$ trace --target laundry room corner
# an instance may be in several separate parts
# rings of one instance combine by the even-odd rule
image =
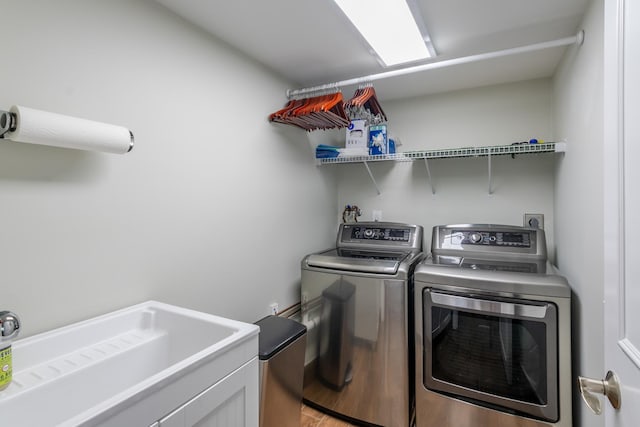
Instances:
[[[342,208],[348,204],[356,204],[363,211],[363,220],[371,220],[373,210],[382,210],[384,221],[397,221],[423,224],[426,230],[440,224],[479,222],[523,225],[524,212],[539,212],[545,215],[545,229],[550,248],[554,247],[554,213],[553,206],[555,156],[543,155],[536,158],[515,155],[492,158],[491,177],[486,158],[437,159],[428,161],[398,162],[369,165],[381,190],[379,195],[362,165],[345,166],[339,165],[338,207]],[[403,99],[392,99],[384,104],[390,119],[390,130],[401,143],[402,151],[408,151],[428,147],[435,149],[481,145],[509,144],[535,136],[548,139],[552,138],[552,88],[550,79],[539,79],[531,81],[518,82]]]
[[[580,49],[570,49],[559,66],[554,81],[554,131],[557,137],[567,139],[570,150],[565,157],[559,160],[556,167],[555,215],[556,219],[556,263],[570,281],[574,293],[573,306],[574,374],[600,376],[605,372],[602,341],[604,337],[603,320],[604,281],[602,260],[604,256],[602,244],[585,244],[584,235],[589,234],[588,242],[602,242],[604,238],[603,231],[603,173],[602,158],[605,147],[603,128],[603,1],[597,0],[591,2],[583,23],[587,36]],[[577,393],[574,400],[576,424],[586,427],[603,426],[603,419],[593,414],[582,402]]]
[[[154,299],[251,322],[269,313],[269,304],[276,300],[284,308],[299,300],[299,263],[303,253],[331,245],[330,232],[337,225],[334,178],[314,166],[312,153],[299,137],[268,122],[264,114],[278,105],[290,83],[236,50],[153,1],[67,1],[63,4],[22,2],[2,4],[4,21],[0,34],[7,41],[1,73],[6,84],[0,96],[1,110],[18,104],[62,114],[128,126],[136,136],[135,148],[125,156],[24,144],[4,140],[0,142],[0,196],[4,208],[2,212],[3,304],[19,313],[24,320],[22,337],[149,299]],[[286,226],[305,231],[307,238],[281,232]]]

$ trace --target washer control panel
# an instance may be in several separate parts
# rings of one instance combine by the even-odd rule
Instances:
[[[337,247],[342,248],[356,247],[379,248],[387,248],[391,249],[395,247],[405,249],[407,248],[412,249],[422,250],[422,244],[423,232],[421,226],[407,224],[384,222],[366,222],[360,223],[341,224],[338,234],[337,243]]]
[[[352,240],[376,240],[395,241],[408,242],[411,235],[411,230],[404,228],[379,228],[363,226],[352,226],[350,238]]]

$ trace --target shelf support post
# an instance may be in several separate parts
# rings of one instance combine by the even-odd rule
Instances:
[[[375,179],[369,166],[367,161],[364,161],[363,163],[368,173],[370,178],[374,185],[376,189],[377,194],[379,195],[382,193],[381,192],[377,183]]]
[[[489,150],[487,155],[488,159],[488,193],[490,196],[493,192],[492,191],[492,162],[491,151]]]
[[[428,177],[428,180],[431,186],[432,194],[433,195],[435,195],[435,187],[432,178],[428,161],[428,160],[425,156],[424,161]]]

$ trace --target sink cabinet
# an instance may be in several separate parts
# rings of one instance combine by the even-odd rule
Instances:
[[[255,358],[187,402],[155,423],[150,427],[190,427],[194,426],[203,427],[258,427],[258,360]]]

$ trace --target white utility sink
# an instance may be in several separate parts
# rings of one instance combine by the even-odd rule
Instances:
[[[15,341],[13,345],[13,381],[8,388],[0,392],[0,424],[8,426],[149,426],[190,399],[257,357],[259,327],[252,325],[152,301],[34,336]]]

